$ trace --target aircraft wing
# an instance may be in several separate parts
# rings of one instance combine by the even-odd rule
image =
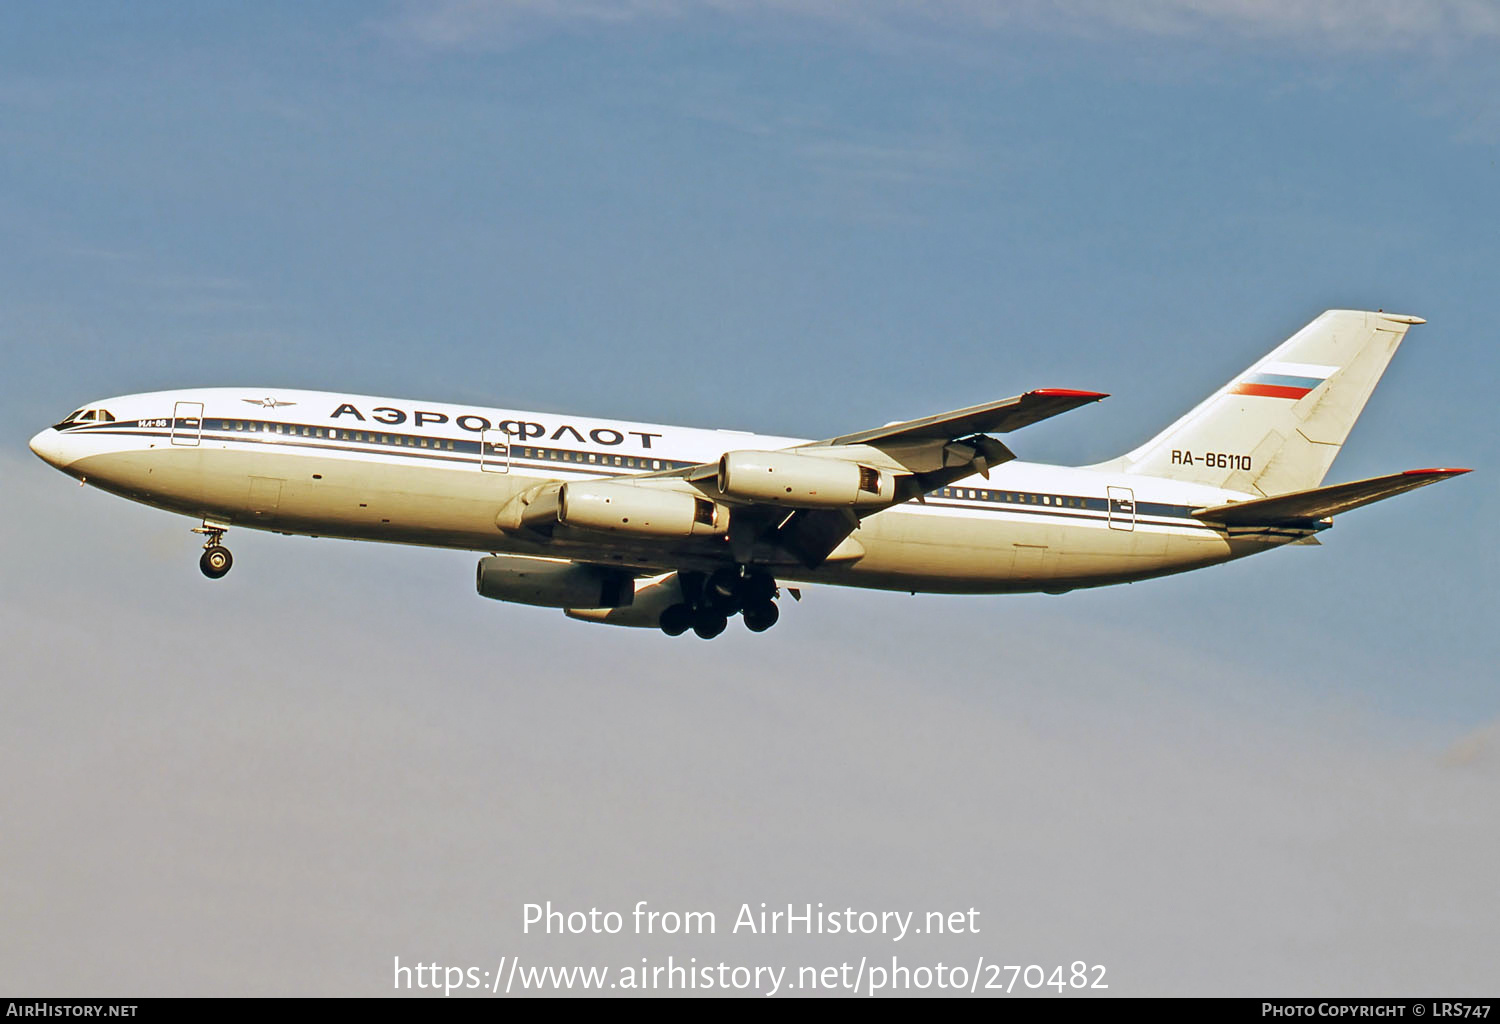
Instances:
[[[728,538],[736,561],[747,561],[752,550],[770,551],[773,558],[788,558],[812,567],[831,558],[859,557],[863,550],[850,538],[862,518],[906,501],[921,501],[928,492],[975,473],[987,476],[991,468],[1016,457],[993,433],[1006,433],[1109,396],[1098,392],[1042,388],[1010,398],[803,444],[782,451],[815,461],[828,460],[857,464],[874,479],[884,480],[877,500],[861,499],[857,507],[809,507],[726,494],[719,489],[720,464],[716,461],[629,477],[630,486],[679,490],[685,487],[730,508]],[[518,496],[502,510],[497,522],[504,528],[549,531],[558,518],[560,482],[548,482]]]
[[[1108,394],[1068,389],[1038,389],[1018,396],[907,421],[894,422],[887,425],[801,445],[792,450],[841,448],[850,450],[852,459],[867,456],[869,451],[853,452],[855,448],[877,449],[911,473],[921,474],[949,467],[961,467],[963,471],[925,487],[920,494],[977,471],[986,476],[988,468],[1015,457],[1001,442],[982,436],[989,433],[1007,433],[1104,398]],[[717,464],[707,463],[658,474],[692,480],[709,479],[717,474]],[[965,443],[975,451],[962,450]],[[917,496],[914,492],[902,500]]]
[[[738,559],[758,543],[769,544],[810,567],[818,566],[843,546],[848,557],[859,557],[859,545],[844,545],[863,517],[913,499],[920,502],[928,492],[975,473],[988,477],[989,469],[1016,457],[1012,451],[989,433],[1006,433],[1109,396],[1097,392],[1062,389],[1039,389],[1022,395],[800,445],[788,451],[881,466],[898,474],[892,498],[878,507],[850,508],[802,508],[789,511],[785,506],[741,503],[734,509],[731,541]],[[719,470],[717,463],[706,463],[662,474],[711,488]]]
[[[1411,490],[1467,473],[1469,469],[1455,468],[1411,469],[1405,472],[1195,510],[1192,514],[1195,518],[1231,526],[1265,526],[1314,521],[1369,504]]]
[[[868,444],[877,447],[914,441],[946,440],[979,433],[1006,433],[1073,409],[1109,397],[1103,393],[1064,389],[1039,389],[1014,397],[908,421],[895,423],[814,443],[819,446]]]

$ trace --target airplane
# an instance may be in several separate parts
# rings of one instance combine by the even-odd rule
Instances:
[[[202,573],[220,579],[234,561],[222,540],[230,527],[480,551],[476,588],[484,598],[562,609],[574,619],[714,638],[736,614],[755,633],[776,624],[783,590],[799,600],[801,583],[902,591],[983,594],[1069,591],[1177,574],[1294,544],[1315,544],[1337,514],[1469,471],[1457,468],[1419,469],[1327,486],[1321,483],[1407,330],[1424,319],[1381,312],[1330,309],[1144,444],[1112,460],[1079,468],[1022,462],[998,436],[1108,397],[1093,391],[1046,388],[979,405],[816,440],[303,390],[212,388],[134,394],[91,402],[30,439],[30,448],[52,467],[116,495],[200,520]]]

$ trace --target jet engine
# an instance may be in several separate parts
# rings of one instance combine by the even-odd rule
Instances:
[[[720,493],[742,500],[775,503],[802,508],[826,508],[879,506],[892,503],[895,493],[895,477],[891,472],[840,459],[796,454],[784,451],[734,451],[723,454],[719,462],[717,484]]]
[[[566,561],[522,556],[501,555],[482,558],[477,565],[476,588],[481,596],[497,600],[546,607],[571,608],[616,608],[631,605],[635,594],[634,577],[628,572]]]
[[[716,503],[693,492],[662,487],[610,482],[583,481],[565,483],[559,490],[557,522],[573,527],[654,537],[683,537],[722,533],[721,514]]]

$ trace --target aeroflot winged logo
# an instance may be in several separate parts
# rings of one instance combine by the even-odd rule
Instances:
[[[264,408],[273,409],[282,407],[295,405],[295,402],[285,401],[281,401],[271,397],[263,398],[248,398],[242,399],[243,402],[260,406]]]

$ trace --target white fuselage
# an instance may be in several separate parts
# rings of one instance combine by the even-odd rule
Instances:
[[[282,532],[564,558],[653,572],[714,567],[731,561],[722,539],[685,538],[679,545],[562,529],[549,540],[523,537],[498,529],[495,515],[513,496],[543,481],[628,476],[715,461],[728,450],[779,449],[802,443],[800,439],[324,392],[218,388],[130,395],[94,403],[113,418],[42,431],[31,443],[37,454],[64,471],[114,494],[217,524]],[[1071,468],[1013,461],[930,493],[924,503],[909,502],[864,518],[849,544],[816,569],[791,563],[767,565],[777,578],[909,591],[988,593],[1062,590],[1136,580],[1206,566],[1308,537],[1312,529],[1229,530],[1191,518],[1192,510],[1256,495],[1102,468]]]

